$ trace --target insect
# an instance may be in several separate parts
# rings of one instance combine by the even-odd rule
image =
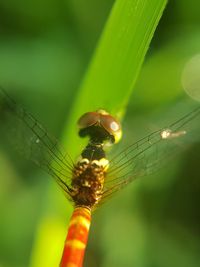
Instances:
[[[114,117],[104,110],[99,110],[83,114],[78,120],[79,132],[80,137],[89,137],[89,141],[87,145],[81,153],[80,159],[75,163],[60,145],[30,113],[15,103],[15,101],[9,97],[5,91],[1,88],[0,93],[0,118],[1,128],[12,125],[14,143],[19,144],[20,139],[23,145],[23,151],[27,157],[31,159],[50,174],[56,181],[62,189],[66,196],[74,204],[74,210],[69,225],[67,237],[64,246],[60,267],[64,267],[71,266],[78,267],[82,266],[91,220],[91,212],[108,198],[137,178],[155,172],[165,164],[168,159],[186,147],[186,142],[191,130],[190,124],[196,120],[198,122],[200,115],[200,107],[198,107],[165,128],[157,130],[136,142],[130,145],[108,161],[105,151],[106,145],[114,145],[121,139],[122,131],[120,123]],[[196,137],[200,137],[200,132],[198,132]]]

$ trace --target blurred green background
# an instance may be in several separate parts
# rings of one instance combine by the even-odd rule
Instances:
[[[79,93],[77,89],[81,82],[114,1],[108,0],[24,1],[13,1],[0,0],[0,83],[17,101],[21,103],[43,123],[50,132],[59,138],[66,125],[73,102]],[[152,267],[175,266],[187,267],[200,266],[200,232],[199,223],[200,184],[199,179],[200,144],[194,146],[168,168],[153,176],[138,180],[95,212],[86,253],[85,266],[113,267],[122,266]],[[189,109],[177,107],[177,116],[165,112],[184,99],[183,84],[183,75],[186,63],[200,53],[200,5],[198,1],[177,0],[169,2],[154,36],[134,92],[131,97],[124,122],[125,132],[132,142],[152,129],[161,121],[171,122]],[[64,216],[70,208],[62,193],[47,175],[32,164],[17,158],[15,154],[11,154],[6,150],[0,149],[0,267],[40,267],[37,262],[37,251],[38,227],[44,214],[48,225],[53,224],[57,235],[57,228],[63,234],[69,218]],[[45,245],[47,253],[55,253],[51,249],[51,242]],[[63,224],[53,219],[60,217]],[[46,266],[56,266],[52,263]]]

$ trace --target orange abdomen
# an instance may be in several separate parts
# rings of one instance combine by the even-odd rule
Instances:
[[[83,260],[86,246],[87,242],[88,236],[91,220],[91,212],[88,208],[80,207],[76,207],[71,217],[67,236],[65,243],[62,257],[60,265],[60,267],[81,267],[82,265]]]

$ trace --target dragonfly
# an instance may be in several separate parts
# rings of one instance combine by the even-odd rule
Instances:
[[[68,230],[61,260],[60,267],[82,267],[91,221],[91,215],[94,210],[117,192],[128,185],[137,178],[151,174],[157,171],[179,152],[185,149],[190,142],[186,141],[193,139],[192,132],[192,125],[198,125],[200,117],[200,106],[198,106],[166,127],[156,130],[130,145],[109,159],[106,152],[106,147],[113,145],[119,142],[122,136],[122,128],[120,122],[113,116],[104,110],[99,110],[85,113],[78,119],[79,135],[81,138],[88,137],[88,143],[81,153],[79,160],[75,162],[61,145],[57,139],[48,133],[48,131],[39,123],[37,119],[26,110],[15,102],[7,93],[4,89],[0,89],[0,118],[1,132],[5,128],[6,135],[14,145],[30,159],[52,176],[61,188],[67,198],[72,204],[74,208],[69,224]],[[200,138],[200,129],[195,130],[198,142]],[[8,127],[14,138],[10,139],[7,131]]]

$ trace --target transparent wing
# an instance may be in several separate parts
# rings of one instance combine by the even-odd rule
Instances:
[[[10,143],[15,146],[15,148],[42,168],[50,174],[64,190],[67,194],[69,191],[69,186],[68,186],[71,173],[73,167],[73,163],[71,159],[67,153],[63,150],[56,139],[50,135],[40,123],[30,114],[24,109],[16,104],[14,100],[13,101],[1,87],[0,90],[0,124],[1,134],[8,139]]]
[[[102,199],[109,197],[115,192],[119,190],[137,178],[154,173],[164,166],[166,163],[178,153],[187,148],[190,144],[200,140],[200,107],[198,107],[167,127],[154,132],[141,139],[135,143],[126,148],[120,153],[110,160],[110,167],[107,174]]]

